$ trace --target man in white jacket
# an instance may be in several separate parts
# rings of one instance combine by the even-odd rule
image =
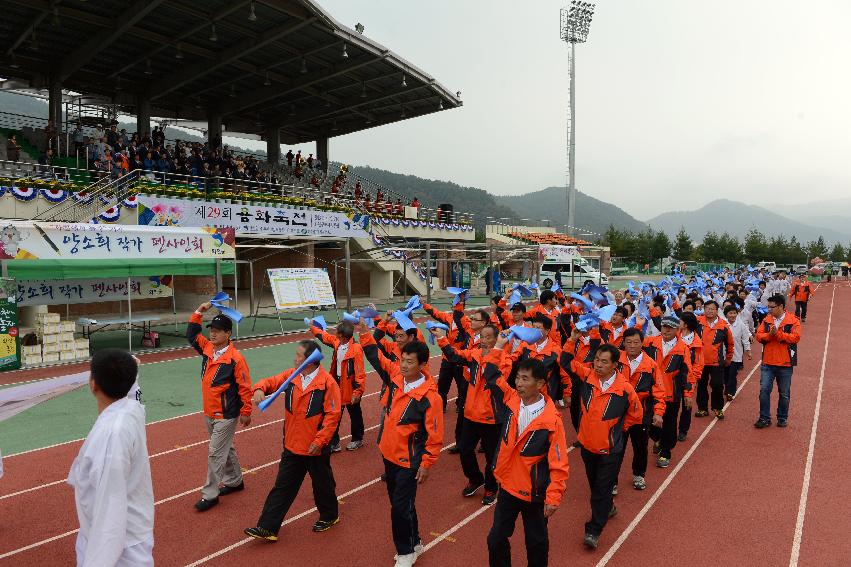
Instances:
[[[751,334],[745,321],[743,316],[740,315],[734,305],[728,305],[723,312],[728,322],[733,335],[734,349],[733,359],[730,365],[725,368],[725,399],[730,402],[735,397],[737,389],[737,376],[743,365],[743,357],[745,353],[750,361],[752,357],[751,352]]]
[[[105,349],[92,356],[89,386],[97,402],[99,415],[72,465],[67,482],[74,487],[77,512],[80,526],[76,543],[77,567],[146,567],[154,565],[152,554],[153,545],[154,501],[145,432],[145,411],[134,395],[128,396],[136,381],[138,367],[135,359],[128,353],[119,349]]]

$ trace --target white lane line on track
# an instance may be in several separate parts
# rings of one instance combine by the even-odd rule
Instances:
[[[66,445],[84,441],[86,438],[79,438],[42,447],[7,455],[3,455],[3,459],[7,460],[11,458],[32,453],[50,449]],[[185,414],[178,415],[147,423],[146,428],[150,426],[200,414],[203,412],[196,411]],[[250,350],[254,348],[268,348],[271,346],[281,346],[279,345],[269,345],[260,347],[251,347],[251,349],[241,349],[244,350]],[[430,360],[442,356],[442,354],[431,355]],[[373,370],[367,372],[367,376],[376,372]],[[375,392],[362,397],[368,397],[377,393]],[[194,356],[185,358],[196,358]],[[182,359],[174,359],[177,360],[184,360]]]
[[[80,529],[76,529],[10,551],[0,555],[0,559],[4,559],[77,533]],[[200,486],[162,499],[155,502],[155,506],[198,492],[204,487]],[[338,496],[338,500],[347,497],[380,481],[380,477]],[[252,539],[247,538],[242,541],[194,563],[195,565],[240,546]],[[280,463],[280,459],[272,461],[246,470],[245,473],[253,473]],[[314,507],[291,518],[283,523],[282,526],[301,518],[317,509]],[[365,429],[365,433],[377,429],[380,424],[376,424]],[[454,442],[443,447],[440,452],[447,450],[454,446]],[[447,398],[447,403],[455,401],[457,397]],[[340,438],[341,442],[352,437],[347,435]]]
[[[819,379],[815,409],[809,442],[808,451],[802,486],[790,559],[789,566],[796,567],[799,559],[810,483],[820,410],[823,389],[827,355],[828,351],[836,286],[834,286],[832,294],[827,327],[823,357]]]
[[[485,512],[493,508],[493,505],[486,505],[488,506],[483,506],[459,522],[442,533],[423,547],[422,554],[428,551],[451,535],[459,530],[476,518]],[[576,448],[572,446],[567,449],[566,453],[569,453]]]

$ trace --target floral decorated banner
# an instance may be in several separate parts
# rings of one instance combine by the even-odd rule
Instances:
[[[233,259],[235,253],[234,248],[235,234],[233,229],[131,226],[123,225],[20,221],[6,221],[0,224],[0,259],[21,260],[46,259],[114,259],[212,258]]]
[[[350,214],[329,211],[220,203],[214,203],[138,195],[138,209],[139,225],[164,226],[234,228],[237,235],[262,234],[273,234],[315,237],[346,237],[367,238],[370,219],[368,215]]]

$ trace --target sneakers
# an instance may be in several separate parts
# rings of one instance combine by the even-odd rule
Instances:
[[[333,444],[331,447],[331,452],[334,453],[338,453],[342,450],[338,442],[337,444]]]
[[[203,512],[207,511],[217,505],[219,501],[218,497],[214,498],[210,500],[203,498],[196,502],[194,506],[199,512]]]
[[[779,419],[777,421],[777,427],[785,428],[788,425],[787,420],[783,420]]]
[[[583,544],[587,547],[591,549],[597,549],[599,540],[599,536],[594,534],[586,533],[583,540]]]
[[[466,497],[470,497],[474,495],[479,489],[484,487],[484,482],[480,483],[469,483],[462,491],[462,496]]]
[[[684,442],[687,438],[687,433],[681,432],[680,432],[677,437],[678,441],[680,442]]]
[[[615,484],[612,489],[612,495],[615,496],[618,494],[618,486],[619,485]]]
[[[709,415],[709,412],[706,410],[697,410],[694,415],[694,417],[705,417]]]
[[[613,518],[618,514],[618,510],[616,506],[613,505],[609,512],[608,517],[609,519]]]
[[[733,401],[735,396],[732,394],[725,394],[725,400],[729,402]]]
[[[643,476],[633,475],[633,487],[637,490],[646,490],[646,484],[645,480]]]
[[[656,466],[659,468],[667,468],[670,464],[670,460],[671,459],[660,456],[657,460]]]
[[[351,451],[357,450],[359,448],[363,446],[363,442],[362,440],[358,440],[356,441],[352,441],[346,446],[346,450]]]
[[[219,496],[222,496],[237,492],[244,490],[245,486],[244,487],[244,482],[240,482],[240,484],[236,486],[231,487],[226,485],[221,487],[219,491]]]
[[[720,420],[723,420],[725,416],[723,410],[713,410],[713,412],[716,418]]]
[[[653,445],[652,450],[653,454],[659,454],[661,450],[661,441],[655,441]]]
[[[496,492],[492,491],[485,490],[484,495],[482,501],[482,505],[488,505],[493,504],[496,500]]]
[[[253,527],[251,528],[246,528],[244,531],[245,534],[253,538],[258,539],[262,539],[270,542],[274,542],[278,540],[278,535],[264,528],[260,527]]]
[[[312,527],[312,531],[317,532],[322,532],[326,531],[336,524],[340,521],[339,517],[331,521],[321,520],[317,520]]]
[[[761,429],[766,428],[771,426],[771,422],[760,419],[754,423],[754,427],[758,429]]]
[[[423,551],[423,547],[422,543],[418,543],[414,548],[414,553],[412,554],[418,557],[421,555]],[[400,556],[396,553],[394,556],[394,561],[398,561]]]
[[[415,563],[418,557],[417,553],[410,553],[412,554],[400,555],[402,556],[397,555],[395,561],[394,567],[412,567]]]

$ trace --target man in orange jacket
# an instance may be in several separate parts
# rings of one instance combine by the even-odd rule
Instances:
[[[387,393],[382,402],[381,420],[378,437],[379,448],[384,460],[385,476],[391,507],[391,521],[393,538],[396,549],[396,567],[411,567],[423,549],[419,533],[416,506],[417,485],[426,481],[432,466],[437,462],[443,442],[443,403],[434,381],[425,375],[430,355],[428,345],[415,341],[403,346],[399,362],[392,362],[381,353],[362,322],[359,326],[359,339],[367,358],[386,386]]]
[[[599,537],[609,518],[613,517],[618,513],[613,504],[613,489],[616,483],[619,466],[622,458],[620,454],[625,448],[625,435],[631,426],[642,423],[643,415],[641,401],[624,373],[618,370],[620,351],[612,345],[604,344],[597,349],[592,369],[574,359],[571,363],[571,370],[580,377],[579,385],[582,413],[578,436],[591,492],[591,518],[585,525],[585,534],[583,542],[588,548],[597,549]]]
[[[454,363],[465,367],[465,377],[469,382],[463,412],[463,424],[457,443],[460,450],[461,466],[468,483],[462,490],[463,497],[471,497],[484,486],[483,505],[489,505],[495,501],[498,486],[493,475],[493,462],[495,455],[502,416],[494,408],[493,400],[484,375],[491,367],[483,362],[494,348],[498,335],[497,329],[489,324],[480,329],[480,347],[467,350],[456,350],[451,346],[442,329],[432,328],[431,333],[438,338],[438,343],[447,359]],[[485,453],[486,463],[484,476],[479,466],[476,455],[476,447],[480,440]],[[510,361],[499,359],[505,366],[504,375],[510,374]]]
[[[723,408],[724,404],[724,381],[726,369],[731,363],[734,353],[734,344],[733,333],[728,324],[724,319],[718,316],[718,303],[712,299],[704,303],[704,315],[697,318],[701,325],[700,331],[703,343],[704,370],[697,385],[696,399],[698,410],[694,413],[695,417],[709,416],[708,408],[710,404],[714,414],[719,420],[724,418]],[[711,403],[709,391],[711,387]]]
[[[485,372],[486,379],[501,412],[507,415],[502,427],[494,473],[500,485],[492,526],[487,538],[490,567],[510,567],[511,561],[509,537],[513,534],[517,516],[522,513],[528,566],[547,566],[549,543],[547,527],[548,518],[557,511],[564,492],[569,469],[565,433],[561,417],[550,399],[543,395],[547,382],[547,370],[538,359],[524,359],[518,365],[514,389],[510,386],[501,372]],[[506,339],[500,336],[491,355],[496,357],[503,356]],[[485,362],[499,368],[502,364],[487,358]]]
[[[239,460],[233,443],[237,421],[245,427],[251,423],[251,383],[248,365],[241,353],[230,342],[232,321],[222,314],[216,315],[207,326],[210,330],[210,338],[203,337],[201,325],[204,313],[212,307],[208,301],[200,305],[191,316],[187,329],[187,338],[190,345],[203,357],[201,381],[204,417],[210,437],[207,481],[202,490],[201,498],[194,506],[199,511],[206,511],[218,504],[219,497],[245,489]]]
[[[364,424],[360,401],[365,391],[365,384],[366,378],[364,365],[362,346],[353,340],[354,326],[352,322],[343,320],[337,325],[336,336],[332,335],[313,325],[309,327],[311,333],[323,343],[333,349],[330,373],[340,386],[342,406],[348,411],[351,421],[351,442],[347,445],[346,450],[353,451],[363,446]],[[339,423],[331,442],[331,452],[340,452]]]
[[[789,297],[795,301],[795,316],[799,318],[801,322],[806,322],[808,302],[814,293],[811,283],[807,279],[807,274],[801,274],[795,284],[790,288]]]
[[[760,381],[760,416],[754,426],[759,429],[769,427],[771,423],[770,403],[774,382],[777,381],[779,396],[777,411],[777,427],[787,427],[788,419],[792,376],[794,367],[797,363],[797,350],[801,335],[801,325],[796,316],[786,311],[785,298],[782,294],[775,294],[767,300],[769,312],[756,329],[756,340],[763,344],[763,348]]]
[[[330,462],[331,448],[330,443],[341,417],[341,401],[340,390],[335,379],[317,363],[308,365],[283,391],[285,420],[284,447],[275,484],[268,495],[256,527],[244,529],[244,533],[254,538],[276,541],[284,518],[296,497],[306,474],[310,475],[316,507],[319,512],[319,518],[312,527],[314,532],[326,531],[339,522],[338,503],[335,491],[336,486]],[[297,346],[292,368],[281,373],[264,379],[254,385],[253,402],[258,405],[266,396],[276,391],[309,356],[321,347],[313,341],[300,341]]]

